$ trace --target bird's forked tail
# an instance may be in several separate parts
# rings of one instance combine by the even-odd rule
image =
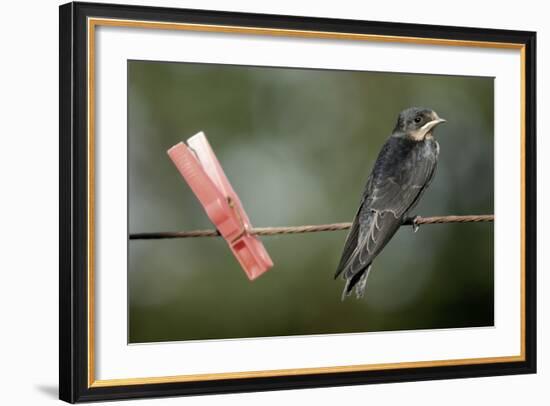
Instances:
[[[343,277],[346,281],[346,284],[342,293],[341,300],[344,301],[351,293],[355,287],[355,294],[358,299],[362,298],[364,295],[367,279],[370,273],[371,269],[372,263],[365,268],[349,276],[345,272]]]

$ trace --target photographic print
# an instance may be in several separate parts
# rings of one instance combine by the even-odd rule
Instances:
[[[492,214],[494,183],[494,77],[482,77],[270,67],[128,60],[128,181],[129,233],[206,229],[213,227],[196,197],[175,169],[165,150],[203,130],[255,226],[274,226],[354,222],[352,230],[277,235],[260,237],[275,266],[250,282],[222,238],[136,239],[128,240],[129,343],[351,333],[423,329],[489,327],[494,324],[493,226],[492,222],[401,225],[405,217]]]
[[[60,7],[60,399],[71,402],[304,388],[525,373],[536,372],[536,279],[535,38],[534,32],[115,5],[71,2]]]

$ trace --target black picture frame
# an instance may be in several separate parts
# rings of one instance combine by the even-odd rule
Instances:
[[[84,3],[69,3],[59,7],[60,33],[59,37],[60,61],[60,103],[59,108],[60,136],[60,206],[59,331],[59,398],[68,402],[75,402],[135,398],[258,391],[457,378],[536,373],[536,36],[534,32],[349,20],[150,7]],[[89,289],[87,276],[88,256],[88,240],[87,137],[88,114],[87,101],[87,21],[89,17],[218,25],[379,35],[520,44],[525,54],[524,78],[524,130],[525,134],[524,187],[525,226],[524,285],[524,359],[520,361],[347,372],[343,372],[183,382],[139,384],[95,387],[89,383],[89,355],[88,351],[89,323],[87,310]]]

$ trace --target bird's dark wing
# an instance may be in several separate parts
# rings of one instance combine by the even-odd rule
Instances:
[[[358,209],[353,221],[349,232],[346,239],[340,261],[337,267],[334,277],[335,279],[342,272],[349,260],[355,251],[358,244],[358,240],[360,233],[360,225],[359,221],[362,208],[365,201],[365,195],[363,195]],[[368,180],[366,188],[366,192],[368,191],[372,182],[372,177]]]
[[[383,148],[367,184],[367,187],[346,242],[341,260],[336,272],[336,277],[343,272],[344,278],[349,281],[346,290],[350,291],[353,286],[366,271],[373,260],[396,232],[400,226],[404,215],[417,203],[420,196],[429,183],[434,173],[437,155],[427,156],[422,149],[412,149],[408,151],[406,159],[402,156],[403,152],[394,148]]]
[[[356,235],[351,239],[346,257],[341,259],[341,264],[337,272],[337,275],[344,272],[344,278],[348,280],[360,272],[364,272],[376,256],[387,243],[401,225],[402,218],[399,216],[396,217],[392,210],[380,210],[373,208],[369,198],[362,206],[354,222],[357,226]]]

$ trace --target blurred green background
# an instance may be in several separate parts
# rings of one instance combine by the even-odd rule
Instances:
[[[352,221],[367,178],[380,147],[391,132],[400,110],[412,105],[432,108],[449,121],[435,132],[441,146],[439,165],[434,181],[413,215],[493,214],[493,78],[298,69],[138,61],[128,61],[128,107],[129,233],[213,228],[204,211],[167,156],[166,149],[200,131],[204,131],[255,226],[282,226]],[[493,325],[493,224],[423,225],[417,233],[403,226],[375,261],[364,299],[340,301],[343,280],[332,280],[346,236],[346,231],[269,237],[262,239],[276,266],[254,282],[249,282],[222,238],[129,241],[129,343],[145,342],[465,327]]]

